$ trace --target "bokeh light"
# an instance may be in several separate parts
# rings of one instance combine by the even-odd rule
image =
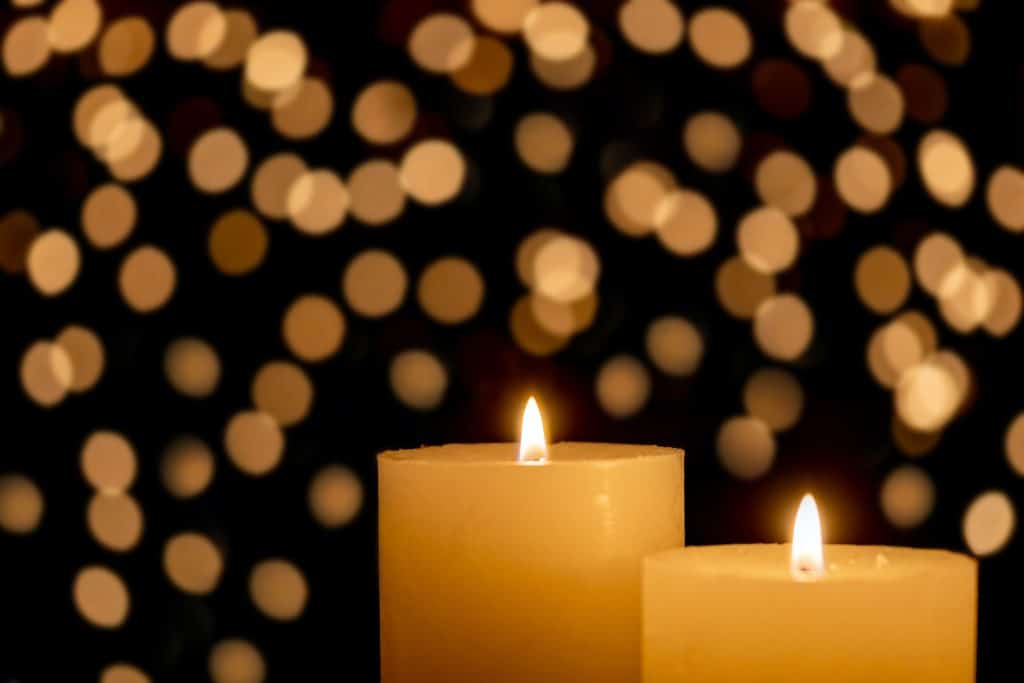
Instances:
[[[911,529],[919,526],[930,516],[935,504],[935,486],[926,472],[915,466],[905,465],[895,469],[886,476],[881,488],[880,499],[882,510],[890,524],[901,529]]]
[[[74,578],[72,592],[74,603],[81,617],[97,628],[116,629],[123,625],[129,614],[131,601],[128,589],[122,578],[112,570],[100,565],[90,565],[81,569]]]
[[[260,651],[248,641],[236,638],[220,640],[211,650],[208,663],[209,675],[214,683],[263,683],[266,679],[266,663]]]
[[[193,398],[204,398],[210,396],[217,388],[221,375],[221,364],[217,351],[207,342],[197,337],[183,337],[173,341],[167,346],[164,356],[164,373],[169,384],[182,395]]]
[[[119,432],[108,430],[97,430],[88,436],[81,449],[81,469],[86,482],[100,493],[117,494],[127,491],[134,481],[138,470],[136,455],[131,442]]]
[[[388,251],[377,249],[370,249],[360,253],[349,262],[344,271],[341,286],[345,299],[353,311],[359,315],[371,318],[378,318],[391,314],[403,303],[409,284],[409,278],[400,260]]]
[[[970,504],[964,514],[962,529],[964,538],[971,552],[979,556],[987,556],[1000,552],[1012,538],[1016,525],[1016,513],[1012,502],[1003,491],[988,491],[977,496]]]
[[[465,322],[475,315],[483,303],[485,287],[483,277],[471,262],[461,257],[444,257],[429,264],[420,275],[417,287],[417,298],[422,309],[434,320],[442,324],[453,325]]]
[[[252,476],[264,476],[277,467],[283,455],[285,444],[285,439],[280,427],[273,416],[256,410],[238,412],[228,420],[224,435],[224,447],[231,462],[243,472]]]
[[[285,342],[291,352],[301,360],[308,362],[322,362],[338,352],[344,340],[347,327],[346,319],[338,306],[328,297],[317,294],[307,294],[296,298],[289,306],[284,315],[282,323],[282,334]]]
[[[327,528],[337,528],[351,523],[361,511],[365,497],[362,482],[349,468],[342,465],[327,465],[318,471],[309,484],[308,503],[312,516],[318,523]]]
[[[205,442],[196,437],[184,436],[176,439],[165,449],[160,462],[160,475],[164,486],[169,493],[176,498],[185,499],[198,496],[208,488],[214,476],[216,467],[213,453]]]
[[[804,393],[800,383],[792,373],[780,368],[762,368],[748,378],[743,390],[743,405],[749,415],[760,419],[774,431],[779,432],[788,430],[795,426],[801,417],[804,406]]]
[[[618,355],[606,361],[598,372],[595,384],[595,392],[600,405],[608,415],[618,419],[623,419],[633,416],[642,410],[650,398],[651,388],[651,379],[648,370],[638,359],[627,355]]]
[[[0,529],[9,534],[25,535],[34,532],[39,526],[43,517],[45,505],[43,494],[39,487],[28,477],[18,474],[2,474],[0,478]]]
[[[731,474],[740,480],[752,480],[761,477],[770,470],[774,462],[776,451],[776,441],[770,428],[761,418],[750,416],[734,416],[724,421],[719,429],[716,444],[716,449],[720,463]]]
[[[433,353],[420,349],[412,349],[401,352],[392,359],[389,373],[390,385],[396,396],[405,406],[418,411],[430,411],[436,409],[441,403],[447,390],[449,381],[447,369]]]
[[[262,561],[254,566],[249,576],[249,593],[254,604],[265,616],[278,621],[293,621],[302,614],[309,597],[309,589],[304,575],[294,564],[286,560],[276,558]]]
[[[187,594],[206,595],[212,592],[219,584],[224,568],[224,560],[221,552],[208,536],[195,532],[181,532],[168,539],[163,550],[163,567],[169,581],[179,590]]]
[[[272,361],[262,366],[253,377],[250,392],[252,401],[256,408],[274,418],[281,427],[289,427],[299,423],[307,417],[313,405],[314,395],[313,385],[307,374],[297,365],[286,361]]]
[[[645,339],[646,351],[653,365],[668,375],[684,377],[692,375],[697,371],[703,358],[705,347],[704,340],[696,326],[688,320],[680,316],[665,315],[651,322],[647,329]]]

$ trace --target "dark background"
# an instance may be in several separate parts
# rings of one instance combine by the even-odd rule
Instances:
[[[846,112],[844,94],[792,51],[781,34],[778,2],[720,2],[740,8],[755,33],[755,55],[743,68],[726,74],[699,63],[686,43],[669,57],[648,58],[625,46],[615,24],[616,0],[586,3],[601,57],[598,78],[578,93],[550,93],[530,75],[521,41],[511,40],[517,64],[511,84],[493,98],[474,99],[414,67],[402,45],[409,26],[433,8],[466,9],[457,1],[325,2],[247,2],[263,28],[290,27],[304,35],[313,57],[311,71],[329,78],[337,104],[331,128],[310,143],[286,143],[239,97],[239,75],[171,61],[161,45],[150,65],[121,84],[165,135],[165,154],[156,172],[131,188],[140,206],[140,224],[128,244],[109,254],[83,245],[83,270],[71,290],[56,299],[41,299],[23,276],[0,275],[0,398],[3,406],[0,469],[27,473],[42,488],[48,507],[40,530],[24,538],[0,535],[0,671],[20,681],[91,680],[111,661],[134,661],[157,681],[205,681],[209,647],[224,636],[249,638],[266,656],[270,680],[374,680],[377,675],[374,454],[383,449],[453,441],[514,440],[523,397],[538,393],[554,439],[650,442],[687,448],[687,543],[778,541],[788,537],[789,514],[802,491],[814,490],[826,516],[829,541],[965,548],[960,529],[963,510],[979,492],[996,487],[1024,501],[1024,484],[1007,466],[1001,446],[1006,427],[1021,408],[1021,329],[1004,339],[956,335],[938,319],[934,303],[917,289],[908,305],[925,311],[975,372],[975,395],[934,452],[919,462],[935,479],[938,505],[928,522],[909,533],[888,526],[876,502],[883,476],[906,460],[890,439],[891,399],[869,376],[864,360],[867,337],[881,321],[858,302],[852,286],[853,265],[864,248],[884,241],[907,254],[926,231],[943,228],[990,263],[1023,275],[1020,239],[993,224],[979,189],[963,211],[944,210],[926,195],[912,166],[915,144],[925,128],[907,119],[896,136],[911,162],[906,181],[883,212],[870,217],[848,214],[837,234],[822,238],[807,224],[801,260],[779,283],[809,300],[817,320],[815,345],[794,368],[808,397],[802,422],[780,438],[777,463],[756,483],[739,483],[719,467],[713,437],[723,418],[742,411],[740,393],[748,375],[767,362],[752,341],[749,323],[728,317],[714,299],[713,272],[734,249],[730,226],[757,200],[741,169],[716,179],[694,168],[680,147],[681,124],[691,112],[717,107],[736,117],[749,141],[764,134],[784,140],[827,176],[837,155],[861,135]],[[383,76],[401,79],[415,90],[421,114],[413,136],[450,135],[471,162],[471,181],[458,201],[435,210],[410,204],[398,222],[372,230],[350,220],[339,232],[317,241],[273,223],[269,259],[251,277],[226,279],[209,263],[205,246],[209,225],[222,211],[248,202],[248,182],[224,196],[200,197],[186,179],[183,152],[197,133],[219,121],[242,132],[256,161],[285,148],[344,173],[377,151],[364,145],[347,122],[352,100],[362,86]],[[410,297],[398,313],[380,321],[365,321],[346,310],[349,328],[342,353],[309,371],[317,387],[313,414],[289,432],[285,460],[262,480],[245,476],[228,463],[220,446],[224,422],[248,403],[249,378],[264,361],[288,355],[279,334],[280,314],[297,294],[321,290],[340,301],[340,272],[352,255],[370,245],[394,250],[412,275],[441,254],[462,254],[479,265],[488,285],[484,309],[469,323],[450,330],[429,322]],[[41,74],[0,87],[0,212],[21,207],[82,237],[77,215],[84,196],[107,175],[70,133],[70,111],[78,96],[97,79],[89,52],[52,61]],[[983,0],[980,10],[964,15],[972,33],[972,55],[964,68],[938,67],[949,87],[950,107],[941,125],[957,132],[971,148],[981,184],[998,164],[1022,162],[1023,114],[1019,3]],[[515,246],[541,225],[556,225],[585,236],[602,255],[601,308],[595,325],[552,359],[531,358],[516,347],[506,328],[509,308],[522,291],[512,266]],[[611,228],[600,209],[601,188],[625,160],[656,158],[715,202],[722,228],[714,249],[690,261],[669,256],[652,240],[631,240]],[[604,359],[624,351],[643,357],[643,334],[651,319],[673,311],[699,324],[708,350],[699,373],[687,381],[654,376],[652,399],[640,415],[620,422],[604,415],[593,394],[594,374]],[[83,516],[90,493],[77,465],[82,440],[96,428],[118,429],[131,439],[140,457],[140,475],[132,490],[146,514],[145,535],[137,549],[123,556],[106,552],[90,539]],[[48,411],[31,404],[18,385],[18,359],[31,341],[53,335],[71,321],[95,328],[106,345],[108,366],[98,388]],[[1019,664],[1023,545],[1018,537],[1002,553],[981,561],[979,681],[999,681]],[[178,265],[179,286],[171,303],[153,316],[136,316],[119,299],[115,273],[126,249],[145,240],[165,247]],[[192,528],[212,535],[226,554],[226,571],[216,592],[205,598],[186,597],[171,586],[160,568],[163,544],[171,534]],[[511,131],[521,114],[537,109],[557,111],[573,125],[577,146],[570,169],[556,178],[537,177],[516,160]],[[276,554],[295,560],[310,581],[311,601],[297,623],[271,623],[252,606],[245,586],[252,562]],[[394,354],[408,347],[428,347],[448,365],[451,382],[442,408],[417,415],[396,401],[387,383],[387,365]],[[91,562],[106,562],[126,579],[133,609],[123,629],[97,631],[77,615],[69,593],[76,570]],[[181,503],[162,490],[156,466],[164,445],[181,433],[197,434],[219,450],[215,483],[202,497]],[[309,477],[328,462],[344,462],[359,474],[369,495],[355,523],[331,532],[312,521],[305,500]],[[176,395],[163,378],[162,355],[169,340],[195,334],[216,346],[225,370],[217,393],[201,402]],[[912,27],[876,1],[832,3],[874,40],[882,69],[891,74],[903,63],[930,62]],[[796,120],[782,120],[761,110],[751,91],[751,73],[761,59],[789,59],[811,79],[811,107]],[[108,17],[142,12],[162,28],[175,2],[104,2]],[[0,21],[5,28],[15,15],[5,8]],[[686,2],[687,16],[705,2]]]

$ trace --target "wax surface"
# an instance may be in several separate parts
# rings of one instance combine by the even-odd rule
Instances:
[[[382,683],[567,683],[639,683],[641,675],[641,558],[651,553],[683,545],[683,452],[659,447],[567,443],[551,446],[549,463],[538,465],[516,463],[518,444],[457,445],[382,453],[378,458]]]
[[[653,555],[644,562],[644,683],[777,683],[880,683],[973,683],[975,679],[977,576],[975,560],[950,552],[874,546],[825,545],[826,575],[815,582],[797,582],[789,572],[789,545],[740,545],[687,548]]]

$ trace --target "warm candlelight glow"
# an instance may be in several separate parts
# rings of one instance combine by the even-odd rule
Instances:
[[[811,580],[819,578],[824,574],[824,564],[822,544],[822,534],[819,513],[814,499],[811,494],[806,494],[802,500],[798,510],[794,527],[791,560],[791,571],[794,577],[799,580]]]
[[[524,410],[521,431],[520,449],[518,459],[520,463],[537,464],[544,464],[548,458],[547,444],[542,420],[538,405],[535,398],[531,396],[528,401]]]

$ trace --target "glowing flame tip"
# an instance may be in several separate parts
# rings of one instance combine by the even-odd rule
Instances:
[[[794,527],[791,560],[791,572],[796,579],[805,581],[819,579],[824,573],[824,564],[821,523],[817,506],[812,495],[808,493],[803,497],[797,513]]]
[[[542,420],[538,405],[535,398],[531,396],[528,401],[524,410],[521,429],[521,435],[518,459],[520,463],[540,464],[546,462],[548,458],[547,444]]]

